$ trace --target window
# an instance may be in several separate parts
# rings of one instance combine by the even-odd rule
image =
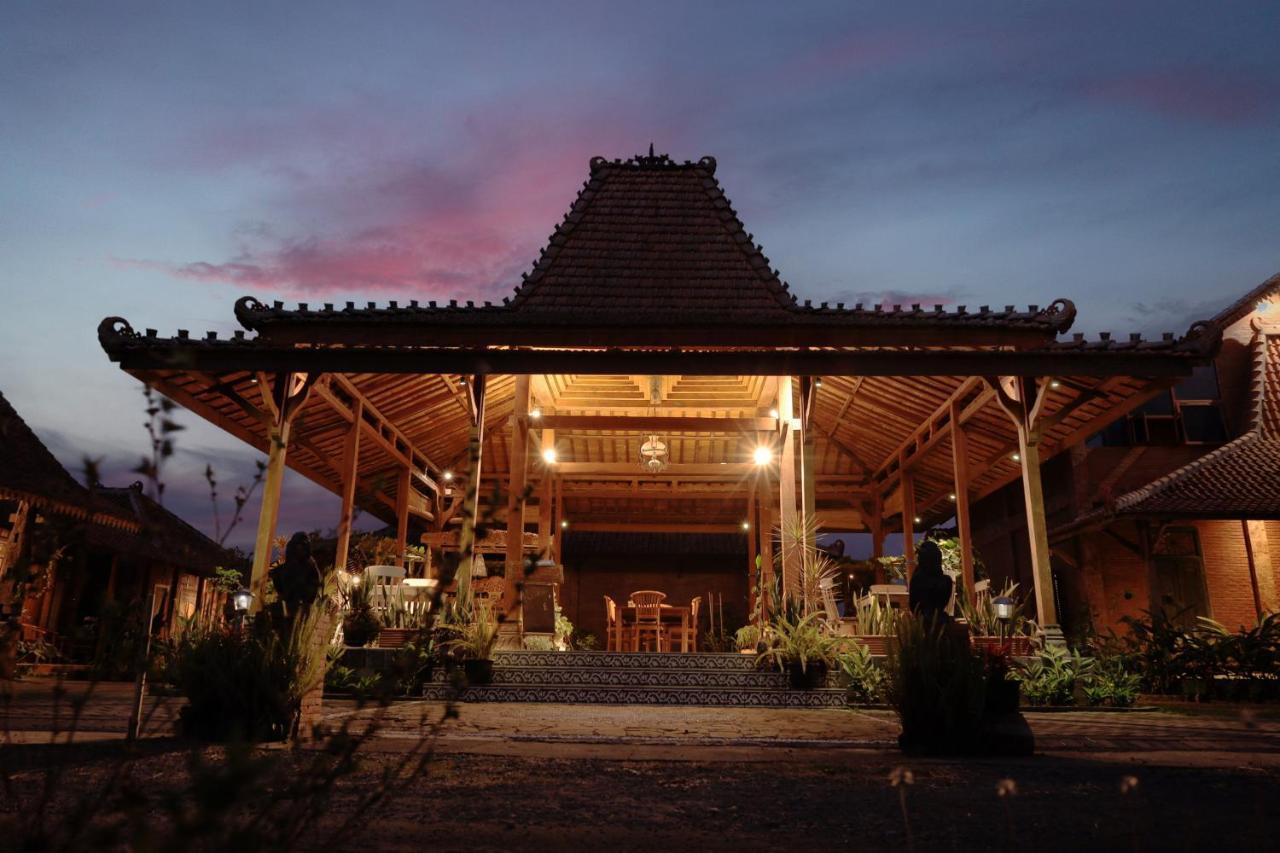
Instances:
[[[1112,446],[1175,446],[1185,444],[1219,444],[1229,439],[1222,412],[1218,379],[1215,365],[1196,367],[1192,374],[1169,391],[1162,391],[1133,412],[1103,429],[1088,441],[1089,447]]]

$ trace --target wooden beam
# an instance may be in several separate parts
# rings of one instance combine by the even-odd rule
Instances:
[[[761,431],[777,431],[777,419],[760,417],[752,418],[680,416],[657,416],[649,414],[625,415],[569,415],[544,413],[539,422],[542,427],[569,431],[573,430],[592,431],[644,431],[704,433],[724,433],[728,434]]]
[[[359,448],[360,438],[359,417],[356,421],[349,426],[345,440],[341,465],[342,500],[335,557],[335,568],[344,571],[349,557],[350,542],[354,517],[357,474],[359,463]],[[358,416],[361,403],[356,402]]]
[[[971,376],[979,375],[1188,376],[1194,366],[1210,361],[1213,353],[1197,351],[1059,349],[1055,350],[822,350],[806,349],[716,350],[518,349],[390,348],[385,347],[309,348],[263,344],[252,346],[213,346],[166,341],[151,345],[115,346],[109,339],[104,345],[109,356],[126,370],[186,370],[216,372],[263,369],[340,373],[472,374],[563,373],[592,374],[668,373],[692,376],[775,374],[843,376]]]
[[[659,479],[682,479],[686,477],[713,477],[730,480],[750,475],[758,467],[753,463],[731,463],[672,463],[663,470]],[[557,475],[569,477],[588,478],[593,476],[634,478],[644,474],[639,463],[624,462],[618,463],[564,461],[555,463]]]
[[[739,523],[693,523],[671,522],[647,522],[589,520],[572,522],[572,530],[588,532],[635,532],[658,533],[724,533],[745,534]]]

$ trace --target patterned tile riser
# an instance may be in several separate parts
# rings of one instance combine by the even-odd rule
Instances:
[[[619,688],[536,686],[525,687],[492,685],[465,689],[459,698],[467,702],[522,702],[596,704],[690,705],[729,707],[794,707],[799,708],[842,707],[846,705],[845,693],[841,690],[790,691],[765,689],[741,690],[682,688]],[[450,689],[442,686],[428,686],[423,694],[426,699],[445,699]]]
[[[742,671],[701,671],[555,668],[549,667],[517,667],[496,665],[494,671],[494,685],[532,685],[562,687],[613,686],[652,687],[689,687],[735,689],[787,689],[787,675],[778,672]],[[438,671],[434,676],[437,682],[444,682],[444,674]],[[837,687],[836,678],[830,678],[827,686]]]
[[[677,654],[598,652],[564,652],[498,651],[494,656],[496,666],[512,666],[574,668],[600,668],[686,671],[690,670],[739,671],[755,671],[755,655],[729,654]]]

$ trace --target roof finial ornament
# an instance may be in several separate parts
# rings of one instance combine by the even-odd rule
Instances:
[[[653,159],[654,155],[654,144],[651,140],[649,147],[648,156]]]

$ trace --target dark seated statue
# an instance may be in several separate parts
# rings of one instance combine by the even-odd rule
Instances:
[[[911,612],[927,622],[948,622],[950,617],[945,613],[953,591],[953,580],[943,572],[941,550],[935,542],[927,540],[921,543],[917,551],[917,564],[909,584],[909,605]]]
[[[306,533],[296,532],[287,543],[283,562],[270,571],[270,577],[280,602],[284,605],[286,613],[291,616],[310,606],[319,595],[323,582],[321,571],[312,555],[310,541]]]

